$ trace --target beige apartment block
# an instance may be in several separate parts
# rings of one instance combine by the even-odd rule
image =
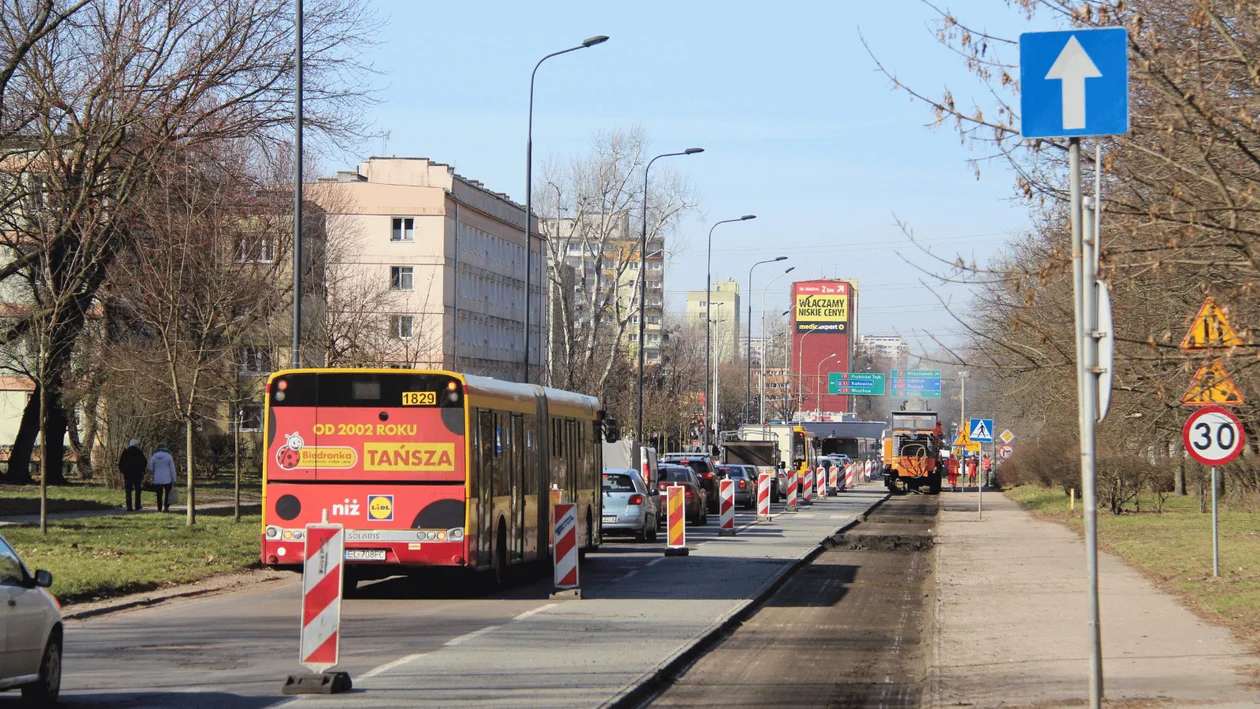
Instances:
[[[737,281],[714,281],[711,292],[701,291],[689,291],[687,296],[686,317],[689,324],[703,328],[706,315],[706,303],[709,308],[709,316],[714,322],[711,327],[713,360],[720,362],[741,359],[744,355],[744,351],[740,349],[741,341],[741,309],[740,288]]]
[[[356,294],[363,311],[343,315],[373,319],[387,363],[395,366],[445,368],[520,382],[524,377],[526,248],[524,207],[477,181],[455,174],[453,167],[424,158],[371,157],[354,171],[343,171],[308,188],[308,195],[327,212],[329,301],[339,298],[338,292]],[[538,381],[547,355],[545,312],[542,294],[544,245],[533,220],[529,381]],[[329,307],[346,309],[344,301]]]

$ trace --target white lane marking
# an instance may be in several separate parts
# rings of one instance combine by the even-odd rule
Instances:
[[[366,679],[374,677],[411,662],[423,656],[424,652],[415,654],[408,655],[377,667],[361,675],[359,679]]]
[[[661,557],[647,563],[646,566],[651,566],[661,562],[664,561],[666,557]]]
[[[443,646],[455,646],[473,638],[500,628],[500,625],[493,625],[484,627],[475,631],[453,638],[445,642]]]
[[[513,621],[517,621],[525,619],[534,615],[545,611],[560,604],[557,603],[550,603],[519,614],[512,619]]]
[[[632,570],[628,572],[616,581],[619,583],[627,580],[638,574],[640,570]]]

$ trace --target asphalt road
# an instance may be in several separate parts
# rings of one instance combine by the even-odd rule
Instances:
[[[299,705],[356,706],[442,705],[489,706],[597,706],[623,694],[743,606],[827,536],[884,496],[882,488],[868,486],[818,504],[797,515],[776,514],[774,522],[755,524],[752,512],[737,512],[738,537],[718,537],[715,516],[707,527],[688,530],[689,557],[663,557],[663,537],[655,544],[610,540],[581,566],[583,601],[550,601],[550,579],[530,581],[502,592],[487,593],[477,584],[447,577],[389,579],[367,587],[364,597],[344,602],[340,668],[355,678],[355,692],[324,700],[303,698]],[[285,702],[279,691],[285,676],[297,670],[298,578],[238,592],[67,623],[63,700],[67,706],[166,707],[267,707]],[[17,698],[0,694],[0,707]]]
[[[788,579],[755,614],[664,688],[651,706],[696,708],[709,707],[920,707],[926,664],[931,578],[931,539],[938,506],[937,497],[912,495],[887,499],[864,521],[841,537],[839,547],[826,551]]]

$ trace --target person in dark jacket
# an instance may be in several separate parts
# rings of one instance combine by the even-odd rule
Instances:
[[[132,439],[121,455],[118,464],[118,468],[123,477],[126,499],[126,507],[129,511],[133,510],[132,494],[134,490],[134,510],[141,510],[141,488],[148,461],[145,455],[140,448],[138,440]]]

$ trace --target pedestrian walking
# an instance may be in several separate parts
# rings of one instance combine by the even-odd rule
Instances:
[[[126,502],[126,509],[130,511],[134,510],[138,511],[142,509],[141,494],[144,474],[148,463],[146,456],[140,448],[138,439],[131,439],[128,446],[122,453],[118,462],[118,468],[123,478]]]
[[[952,491],[957,491],[957,487],[959,470],[959,466],[957,457],[951,456],[947,462],[947,469],[948,481]]]
[[[159,443],[148,464],[148,469],[152,474],[157,497],[157,506],[159,511],[170,511],[170,497],[176,478],[176,470],[174,460],[165,443]]]

